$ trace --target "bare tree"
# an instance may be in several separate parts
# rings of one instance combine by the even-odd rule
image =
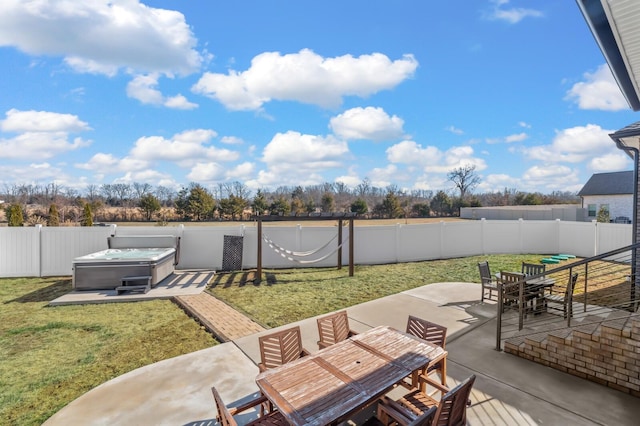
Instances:
[[[114,194],[119,202],[120,205],[124,206],[126,201],[130,198],[131,194],[131,187],[129,184],[121,183],[111,184],[111,186]]]
[[[93,184],[88,184],[86,187],[85,192],[87,199],[91,202],[92,202],[96,201],[99,197],[99,188],[97,185]]]
[[[139,200],[144,197],[144,196],[152,193],[152,187],[150,184],[146,183],[141,183],[135,182],[131,185],[133,185],[133,191],[137,200]]]
[[[173,203],[176,193],[175,191],[169,188],[162,186],[157,186],[156,189],[155,194],[158,199],[161,203],[165,207],[173,205]]]
[[[371,183],[369,179],[365,177],[360,184],[357,185],[354,192],[355,192],[358,197],[364,198],[370,195],[371,187]]]
[[[234,181],[233,183],[232,181],[232,195],[247,200],[251,197],[251,192],[249,188],[244,184],[238,181]]]
[[[104,184],[100,186],[100,191],[105,199],[106,203],[110,205],[114,203],[116,198],[114,188],[112,184]]]
[[[479,183],[481,178],[475,174],[476,165],[465,165],[451,171],[447,174],[448,180],[454,183],[455,187],[460,191],[460,200],[463,200],[468,192],[472,191]]]

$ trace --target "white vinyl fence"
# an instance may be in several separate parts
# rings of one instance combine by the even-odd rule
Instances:
[[[632,225],[589,222],[504,220],[483,220],[474,221],[444,222],[425,224],[401,224],[386,226],[358,226],[357,220],[354,229],[354,255],[356,264],[377,264],[439,259],[487,254],[546,254],[567,253],[582,257],[594,256],[632,243]],[[73,258],[107,249],[107,237],[111,235],[175,235],[181,238],[181,254],[178,269],[198,269],[219,270],[222,266],[224,235],[243,236],[243,268],[254,268],[257,264],[257,228],[254,224],[240,225],[223,226],[183,226],[165,227],[151,226],[129,227],[26,227],[22,228],[0,227],[0,277],[55,276],[71,275]],[[298,224],[271,226],[265,221],[263,227],[263,267],[270,268],[333,266],[337,265],[337,255],[331,253],[337,249],[337,225],[332,227],[303,226]],[[304,263],[295,262],[283,249],[298,252],[309,252],[326,245],[328,246],[302,259]],[[343,228],[342,265],[348,264],[348,228]],[[322,258],[326,259],[316,263],[308,262]]]

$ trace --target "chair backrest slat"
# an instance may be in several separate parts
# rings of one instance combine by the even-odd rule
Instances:
[[[444,349],[446,342],[446,336],[447,328],[441,325],[410,315],[408,316],[406,332],[422,339],[438,345]]]
[[[318,330],[319,334],[319,340],[327,345],[331,345],[346,339],[349,337],[350,330],[349,325],[347,311],[340,311],[317,319]]]
[[[433,422],[433,426],[459,426],[466,425],[466,410],[470,395],[475,379],[475,375],[472,375],[443,396],[438,406]]]
[[[492,281],[492,279],[489,266],[488,261],[483,261],[478,263],[478,266],[481,279],[483,283],[488,283]]]
[[[542,275],[544,274],[546,270],[546,266],[545,264],[541,264],[529,263],[523,262],[521,272],[527,276],[533,276]]]
[[[578,273],[574,273],[569,277],[565,293],[565,300],[567,300],[568,301],[573,294],[577,281],[578,277]]]
[[[277,367],[299,358],[303,350],[299,325],[291,328],[267,335],[259,337],[259,343],[262,363],[266,369]]]

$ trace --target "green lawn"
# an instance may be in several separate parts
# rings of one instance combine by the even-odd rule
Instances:
[[[170,301],[152,301],[140,303],[121,303],[77,306],[47,307],[48,302],[71,290],[70,278],[38,278],[0,279],[0,424],[39,425],[64,406],[87,391],[110,379],[142,366],[158,361],[209,347],[218,343],[204,329]]]
[[[209,291],[214,295],[266,327],[271,328],[343,308],[432,283],[441,282],[479,282],[479,273],[477,263],[482,260],[488,260],[493,273],[501,270],[520,271],[522,261],[537,262],[544,256],[538,255],[489,255],[452,259],[382,265],[356,266],[353,278],[348,276],[348,267],[338,270],[334,268],[309,268],[263,271],[263,282],[257,286],[251,281],[254,277],[253,272],[217,274]]]
[[[24,278],[0,279],[0,424],[39,425],[69,402],[98,385],[134,369],[161,360],[209,347],[218,343],[207,332],[170,301],[48,307],[48,302],[71,290],[70,278]],[[246,278],[252,278],[251,273],[217,274],[209,291],[267,327],[275,327],[434,282],[479,282],[477,261],[488,259],[493,270],[519,270],[522,261],[538,261],[542,255],[505,256],[484,256],[400,264],[357,266],[354,277],[348,277],[348,268],[269,270],[264,273],[264,281],[256,286]]]

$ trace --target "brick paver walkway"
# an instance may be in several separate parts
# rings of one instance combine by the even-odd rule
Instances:
[[[176,302],[192,316],[195,318],[222,342],[229,341],[265,330],[266,329],[208,293],[202,292],[201,294],[195,295],[184,295],[175,297]]]

